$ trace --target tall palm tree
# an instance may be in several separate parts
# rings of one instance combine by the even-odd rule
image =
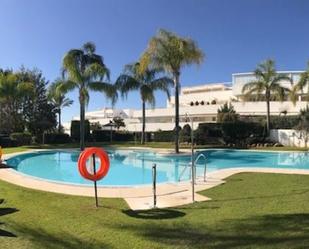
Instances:
[[[149,66],[158,69],[163,69],[167,72],[172,74],[173,82],[174,80],[175,98],[175,149],[176,153],[179,153],[179,98],[180,78],[181,70],[184,66],[194,64],[199,64],[204,60],[204,56],[203,52],[199,49],[197,45],[192,39],[188,38],[184,38],[177,35],[171,32],[161,29],[150,41],[146,50],[143,54],[141,58],[141,62],[142,68]]]
[[[63,59],[63,76],[64,80],[62,84],[58,87],[58,91],[65,93],[72,90],[77,89],[79,93],[80,111],[80,149],[84,151],[85,145],[85,140],[84,136],[85,126],[85,108],[89,101],[89,91],[98,91],[104,93],[107,98],[111,99],[114,104],[117,98],[117,91],[114,85],[104,81],[106,78],[109,82],[109,70],[103,62],[103,57],[95,53],[96,49],[95,44],[88,42],[86,42],[81,49],[72,49],[66,53]]]
[[[73,104],[73,100],[67,98],[63,92],[57,91],[57,88],[64,82],[60,79],[57,79],[56,81],[51,84],[48,90],[48,98],[51,103],[56,107],[56,109],[58,116],[58,132],[60,133],[62,128],[61,123],[61,118],[62,110],[63,108],[71,106]]]
[[[154,91],[159,90],[163,90],[167,95],[170,99],[170,94],[169,89],[173,84],[172,78],[164,77],[157,77],[158,71],[156,70],[147,68],[143,70],[141,70],[139,61],[136,63],[130,64],[125,66],[124,73],[119,76],[116,82],[116,87],[121,91],[122,96],[126,96],[129,91],[135,90],[139,91],[142,104],[142,127],[141,144],[145,144],[145,136],[146,116],[145,111],[146,107],[146,103],[151,104],[153,108],[155,105],[155,100]]]
[[[272,60],[267,60],[262,63],[258,65],[254,72],[255,80],[247,83],[243,86],[242,91],[245,99],[251,99],[253,98],[266,101],[267,113],[267,135],[269,134],[270,126],[270,101],[274,99],[277,100],[283,101],[286,94],[290,91],[288,88],[284,87],[279,83],[285,80],[292,82],[291,78],[285,74],[277,73],[275,66],[275,62]]]

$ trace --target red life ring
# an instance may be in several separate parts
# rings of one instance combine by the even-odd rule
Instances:
[[[110,164],[109,158],[107,153],[102,149],[101,148],[91,147],[92,148],[87,148],[80,154],[78,162],[78,168],[81,175],[88,180],[97,181],[105,177],[109,170]],[[95,174],[92,174],[88,171],[87,166],[87,160],[91,157],[94,155],[100,158],[100,166],[98,170],[97,169]]]

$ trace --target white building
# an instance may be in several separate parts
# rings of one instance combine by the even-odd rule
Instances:
[[[195,128],[199,123],[210,122],[216,122],[217,112],[221,105],[227,102],[232,103],[236,112],[241,115],[256,115],[266,115],[266,103],[262,101],[256,101],[248,102],[242,101],[242,87],[247,83],[255,79],[253,73],[240,73],[232,75],[232,82],[224,83],[200,84],[202,85],[187,87],[182,87],[179,98],[180,112],[180,127],[186,123],[186,114],[188,113],[193,119]],[[126,125],[125,129],[129,131],[141,131],[142,127],[142,110],[138,110],[128,109],[120,110],[108,108],[103,108],[102,110],[87,112],[86,117],[91,123],[98,122],[102,125],[107,124],[114,117],[122,117]],[[146,109],[146,131],[150,132],[160,130],[170,130],[174,129],[174,107],[175,99],[173,95],[164,108]],[[271,115],[279,115],[285,111],[288,115],[297,115],[300,109],[305,107],[307,103],[303,98],[303,96],[300,92],[298,101],[295,105],[289,101],[272,101],[270,104]],[[301,71],[287,71],[279,73],[288,74],[292,79],[294,83],[298,82]],[[292,86],[290,82],[285,81],[280,83],[289,89]],[[66,132],[69,128],[69,124],[65,124]],[[72,119],[77,119],[80,117],[75,117]]]

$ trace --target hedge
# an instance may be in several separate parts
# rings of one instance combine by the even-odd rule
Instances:
[[[175,138],[175,131],[173,130],[171,131],[158,131],[153,133],[153,141],[158,142],[173,142]]]
[[[72,120],[71,123],[71,138],[76,141],[79,141],[80,139],[80,121],[78,120]],[[90,137],[90,124],[88,120],[85,120],[85,132],[84,134],[86,142]]]
[[[30,133],[24,133],[18,132],[20,133],[11,133],[10,135],[10,139],[11,139],[16,142],[17,147],[18,146],[29,145],[31,144],[32,137]]]
[[[181,129],[179,136],[180,134],[180,142],[190,143],[191,141],[191,128],[189,124],[185,124],[187,125],[184,125],[182,131]]]
[[[6,135],[0,134],[0,146],[3,147],[12,147],[17,146],[16,141],[11,139],[8,135]]]
[[[299,121],[299,116],[272,116],[270,119],[270,125],[271,129],[293,129],[298,125]]]
[[[99,142],[110,142],[110,137],[111,131],[105,130],[94,130],[92,133],[92,137],[94,141]],[[112,131],[112,140],[115,141],[134,141],[134,133],[122,132],[116,131]]]
[[[46,136],[44,137],[45,141],[43,141],[47,144],[62,144],[71,142],[71,139],[69,135],[68,134],[60,133],[49,133],[44,135]]]
[[[250,139],[251,140],[258,138],[259,139],[264,138],[265,134],[265,131],[264,126],[259,123],[251,122],[238,121],[236,122],[232,122],[224,123],[222,124],[222,128],[223,138],[226,143],[232,143],[237,145],[244,146],[248,144]]]
[[[270,128],[273,129],[292,129],[297,125],[299,121],[299,117],[295,115],[282,115],[280,116],[270,116]],[[266,126],[266,116],[240,116],[240,120],[248,122],[259,123],[262,125]]]

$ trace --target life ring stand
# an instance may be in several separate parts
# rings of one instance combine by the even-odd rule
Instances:
[[[110,167],[110,163],[108,155],[102,148],[92,147],[88,148],[87,148],[80,154],[78,162],[78,168],[81,175],[85,178],[92,181],[97,181],[105,177],[108,172]],[[91,157],[93,156],[94,155],[100,159],[100,167],[92,174],[88,171],[87,166],[87,160]]]

